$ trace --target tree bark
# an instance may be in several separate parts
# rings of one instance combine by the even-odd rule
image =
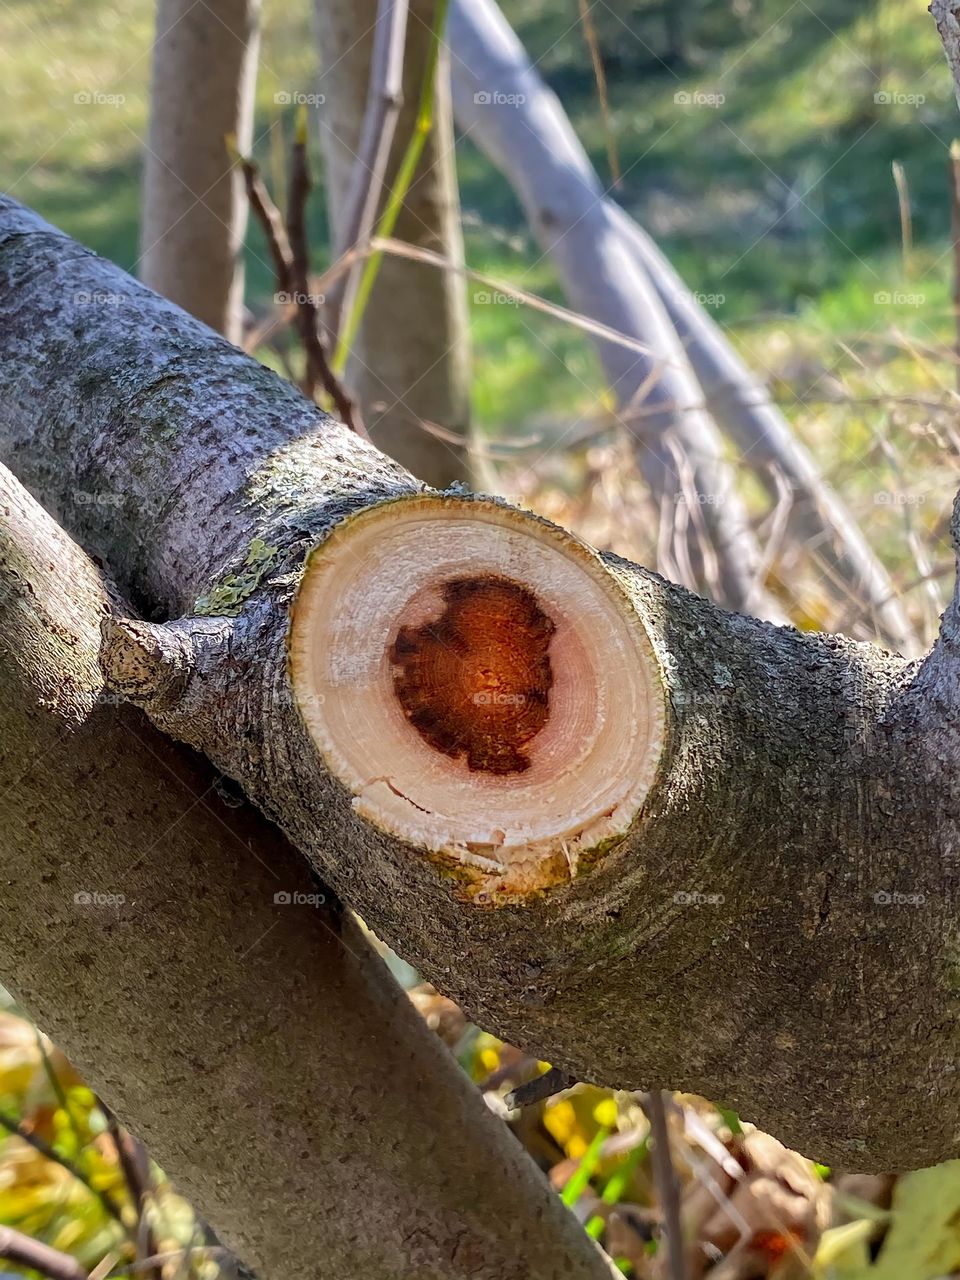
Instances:
[[[488,499],[434,494],[196,323],[6,199],[0,207],[0,445],[30,486],[161,616],[188,615],[170,625],[117,624],[103,654],[115,687],[144,704],[158,724],[204,751],[268,811],[365,919],[478,1021],[579,1078],[628,1088],[683,1087],[720,1100],[807,1153],[851,1168],[930,1163],[952,1153],[960,1106],[955,1072],[958,1002],[956,925],[958,625],[953,605],[937,647],[920,667],[845,637],[803,634],[730,613],[614,556],[598,554],[551,524]],[[622,757],[610,770],[608,805],[575,798],[581,773]],[[382,747],[359,783],[350,756],[350,725]],[[77,290],[114,296],[111,306],[78,308]]]
[[[357,927],[284,838],[248,805],[221,800],[220,780],[203,761],[172,744],[105,688],[99,662],[100,628],[112,605],[96,569],[4,468],[0,470],[0,778],[6,812],[0,839],[4,980],[110,1105],[142,1137],[184,1194],[261,1276],[359,1275],[394,1280],[396,1276],[596,1278],[609,1274],[601,1256],[418,1015]]]
[[[452,51],[454,109],[461,127],[506,175],[537,224],[549,218],[552,238],[557,226],[574,226],[555,254],[560,272],[582,271],[590,290],[582,291],[581,307],[597,320],[609,316],[608,279],[590,270],[585,254],[609,245],[610,262],[625,253],[635,275],[609,271],[622,288],[654,289],[700,384],[698,397],[742,453],[744,462],[775,498],[778,472],[791,487],[790,527],[795,540],[812,548],[841,583],[845,608],[852,588],[871,616],[865,634],[912,654],[917,640],[896,595],[892,582],[837,494],[825,483],[810,453],[797,441],[787,421],[650,237],[608,197],[555,95],[547,88],[493,0],[453,0],[448,34]],[[659,312],[642,306],[636,335],[649,341],[646,326]],[[600,225],[605,229],[592,251],[583,249]]]
[[[440,488],[469,478],[468,441],[470,426],[470,352],[468,314],[462,279],[456,274],[387,255],[383,260],[346,371],[347,386],[361,405],[364,421],[374,442],[422,480]],[[378,0],[317,0],[315,13],[323,70],[320,85],[325,97],[321,118],[321,136],[334,238],[341,252],[352,246],[343,243],[366,111],[378,17]],[[396,238],[462,262],[463,248],[453,144],[452,111],[446,49],[442,43],[431,130],[395,230]],[[400,111],[385,168],[378,208],[389,193],[415,126],[424,75],[430,55],[436,0],[412,0],[405,43]],[[432,424],[442,429],[443,436],[430,431]]]
[[[152,74],[150,127],[145,158],[140,270],[145,282],[238,344],[242,338],[243,280],[242,252],[247,219],[247,202],[242,179],[228,152],[227,138],[233,136],[242,155],[251,148],[259,33],[259,0],[158,0]]]

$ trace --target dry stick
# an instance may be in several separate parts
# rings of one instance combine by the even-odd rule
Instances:
[[[377,236],[388,236],[392,234],[414,180],[428,138],[434,125],[435,97],[442,34],[446,23],[448,0],[438,0],[431,29],[432,41],[422,84],[417,113],[412,132],[401,159],[383,210],[376,223]],[[376,251],[364,264],[343,332],[339,334],[333,358],[335,368],[342,369],[361,325],[380,266],[381,254]]]
[[[341,255],[352,247],[366,244],[374,228],[378,204],[402,103],[403,60],[410,0],[379,0],[372,55],[368,95],[356,161],[353,170],[342,227],[335,243],[337,256]],[[352,274],[339,279],[325,299],[324,319],[330,339],[335,345],[339,332],[346,295],[352,292]]]
[[[604,131],[611,177],[614,188],[619,189],[621,185],[621,171],[615,133],[610,111],[608,89],[599,41],[591,14],[592,4],[587,0],[579,0],[580,19],[591,57],[604,127]]]
[[[647,1116],[651,1127],[652,1147],[651,1155],[654,1175],[663,1221],[663,1234],[666,1247],[671,1280],[687,1280],[682,1245],[679,1186],[671,1155],[666,1113],[666,1100],[670,1095],[660,1090],[652,1090],[641,1099],[641,1105]]]
[[[307,241],[305,213],[306,202],[311,186],[306,150],[306,119],[304,114],[298,122],[292,157],[287,219],[287,230],[292,256],[292,281],[298,328],[306,355],[306,371],[302,390],[312,400],[318,381],[333,402],[343,422],[360,435],[366,435],[358,410],[331,369],[319,328],[319,311],[309,291],[308,274],[309,255]]]
[[[74,1258],[9,1227],[0,1227],[0,1258],[37,1272],[54,1280],[88,1280],[86,1272]]]
[[[519,1085],[506,1096],[505,1102],[508,1108],[523,1108],[552,1097],[576,1084],[576,1078],[552,1066],[548,1071],[525,1083]]]
[[[11,1135],[19,1138],[48,1160],[60,1166],[86,1188],[101,1204],[106,1214],[120,1225],[126,1234],[130,1234],[125,1226],[120,1209],[107,1193],[96,1188],[90,1179],[80,1167],[68,1157],[62,1155],[43,1139],[34,1134],[22,1123],[3,1113],[0,1113],[0,1128],[4,1129]]]
[[[746,609],[760,552],[713,416],[702,408],[703,393],[665,306],[616,225],[613,211],[593,170],[588,178],[576,169],[581,162],[567,138],[541,146],[531,119],[550,127],[550,114],[561,111],[554,99],[534,83],[532,72],[519,68],[523,53],[492,0],[452,4],[447,38],[455,56],[454,103],[461,124],[509,173],[544,252],[549,253],[568,297],[578,309],[650,343],[664,363],[646,396],[647,415],[642,427],[632,417],[626,420],[636,461],[652,494],[675,499],[678,489],[673,452],[665,445],[664,434],[669,428],[690,463],[701,508],[701,516],[720,565],[723,603],[740,610]],[[617,345],[600,342],[597,347],[605,377],[621,407],[630,403],[659,361],[628,355]],[[675,527],[687,529],[687,552],[700,590],[705,588],[700,542],[693,522],[680,515]],[[783,618],[782,606],[766,593],[754,606],[768,617]],[[497,88],[497,98],[485,105],[478,91]]]
[[[248,157],[238,157],[249,203],[263,230],[275,269],[278,293],[290,296],[293,290],[294,259],[282,217],[260,175],[258,167]]]
[[[146,1213],[148,1201],[152,1191],[148,1157],[141,1142],[121,1127],[115,1115],[103,1101],[98,1099],[98,1105],[106,1118],[108,1129],[127,1188],[138,1219],[136,1259],[154,1256],[158,1250],[157,1241]],[[163,1280],[162,1269],[158,1266],[152,1270],[155,1280]]]

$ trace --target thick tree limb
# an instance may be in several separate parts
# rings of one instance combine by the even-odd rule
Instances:
[[[259,35],[260,0],[158,0],[153,56],[150,127],[145,157],[141,251],[142,277],[147,283],[239,344],[242,335],[243,273],[241,256],[247,219],[247,204],[240,175],[231,163],[227,139],[245,154],[251,146]]]
[[[0,845],[4,979],[119,1115],[135,1128],[196,1207],[263,1276],[315,1277],[319,1258],[330,1274],[377,1277],[598,1278],[608,1273],[601,1257],[419,1017],[357,928],[284,839],[249,807],[227,807],[213,794],[217,776],[105,690],[97,656],[108,601],[97,571],[4,469],[0,467],[0,782],[5,806]]]
[[[790,528],[793,538],[809,546],[835,574],[838,582],[863,600],[880,641],[912,653],[916,640],[887,573],[836,493],[825,483],[810,453],[799,443],[782,414],[651,238],[608,197],[559,101],[543,81],[493,0],[453,0],[449,28],[454,106],[461,127],[507,176],[534,220],[543,241],[572,287],[582,270],[581,305],[592,317],[607,318],[609,280],[585,264],[607,246],[610,263],[624,252],[641,278],[648,278],[682,344],[708,408],[775,500],[779,476],[791,487]],[[656,312],[641,308],[636,336],[642,337]],[[637,288],[634,277],[617,271],[615,285]],[[557,230],[567,228],[566,236],[557,241]]]
[[[627,1087],[684,1087],[728,1103],[809,1154],[851,1166],[891,1168],[952,1155],[960,1114],[956,906],[958,625],[953,605],[936,650],[919,668],[870,646],[734,616],[615,556],[599,555],[553,525],[489,500],[425,492],[367,444],[306,406],[294,390],[7,199],[0,206],[0,452],[147,604],[183,620],[166,626],[119,623],[106,632],[104,657],[117,688],[142,702],[161,726],[198,747],[246,787],[373,926],[478,1020],[575,1077]],[[100,289],[119,301],[91,310],[73,299]]]

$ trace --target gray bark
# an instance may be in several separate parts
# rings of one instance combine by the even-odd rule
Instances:
[[[286,652],[288,614],[308,553],[350,512],[418,491],[411,477],[193,321],[6,199],[0,209],[0,454],[14,460],[25,482],[161,616],[196,615],[169,626],[115,628],[106,657],[118,686],[144,703],[159,724],[204,751],[278,821],[318,868],[375,929],[481,1023],[580,1078],[625,1087],[690,1089],[726,1103],[806,1153],[854,1169],[926,1164],[953,1153],[960,1113],[956,903],[958,641],[956,605],[948,611],[939,645],[920,667],[844,637],[807,634],[731,614],[615,556],[601,558],[653,645],[653,675],[664,692],[664,729],[656,778],[626,837],[595,855],[568,884],[497,908],[482,908],[461,891],[461,877],[358,817],[345,788],[328,774],[292,703]],[[77,290],[108,292],[118,301],[93,309],[76,304]],[[466,520],[471,499],[436,495],[426,501],[462,503]]]
[[[609,198],[555,95],[547,88],[493,0],[453,0],[449,26],[455,111],[459,124],[510,180],[587,315],[621,327],[631,317],[630,333],[657,346],[655,322],[673,325],[698,382],[697,402],[704,402],[772,496],[777,497],[777,472],[794,492],[789,526],[794,539],[809,546],[844,586],[855,592],[871,616],[866,634],[911,653],[916,640],[890,579],[837,494],[823,480],[811,455],[796,439],[784,417],[650,237]],[[633,312],[612,316],[611,280],[614,288],[638,290]],[[606,248],[609,266],[606,272],[591,270],[591,258]],[[643,302],[652,287],[661,305],[652,309]],[[623,274],[622,257],[630,260],[632,274]],[[555,246],[558,227],[567,233]]]
[[[372,441],[424,481],[440,487],[469,479],[468,444],[470,425],[470,353],[468,313],[462,280],[457,274],[388,256],[384,258],[346,370],[346,384],[359,403]],[[334,237],[341,249],[345,223],[349,218],[368,95],[378,11],[378,0],[317,0],[315,13],[323,70],[319,83],[325,97],[321,117],[321,138]],[[459,261],[463,258],[446,47],[441,48],[432,128],[395,230],[396,238]],[[401,105],[382,178],[384,188],[376,205],[381,211],[413,132],[432,39],[435,0],[411,0],[404,56]],[[431,423],[460,440],[460,444],[430,432]]]
[[[0,839],[4,981],[118,1115],[148,1143],[152,1153],[225,1241],[266,1277],[346,1276],[571,1280],[609,1275],[601,1255],[418,1015],[352,919],[280,834],[247,804],[223,803],[217,777],[203,761],[174,745],[105,688],[99,661],[100,629],[112,606],[97,570],[7,472],[0,467],[0,781],[6,810]]]
[[[259,34],[259,0],[158,0],[152,74],[150,126],[145,158],[141,246],[141,276],[150,286],[239,344],[242,334],[243,290],[242,251],[247,220],[247,201],[240,173],[233,164],[226,141],[232,135],[241,154],[248,154],[251,147]]]

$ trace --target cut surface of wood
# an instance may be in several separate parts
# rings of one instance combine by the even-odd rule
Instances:
[[[655,775],[664,733],[664,695],[649,637],[616,578],[596,553],[564,530],[491,500],[417,495],[370,508],[347,520],[311,555],[292,614],[291,678],[301,713],[329,768],[353,792],[356,812],[389,833],[476,870],[471,890],[482,902],[566,882],[576,875],[580,858],[627,832]]]

